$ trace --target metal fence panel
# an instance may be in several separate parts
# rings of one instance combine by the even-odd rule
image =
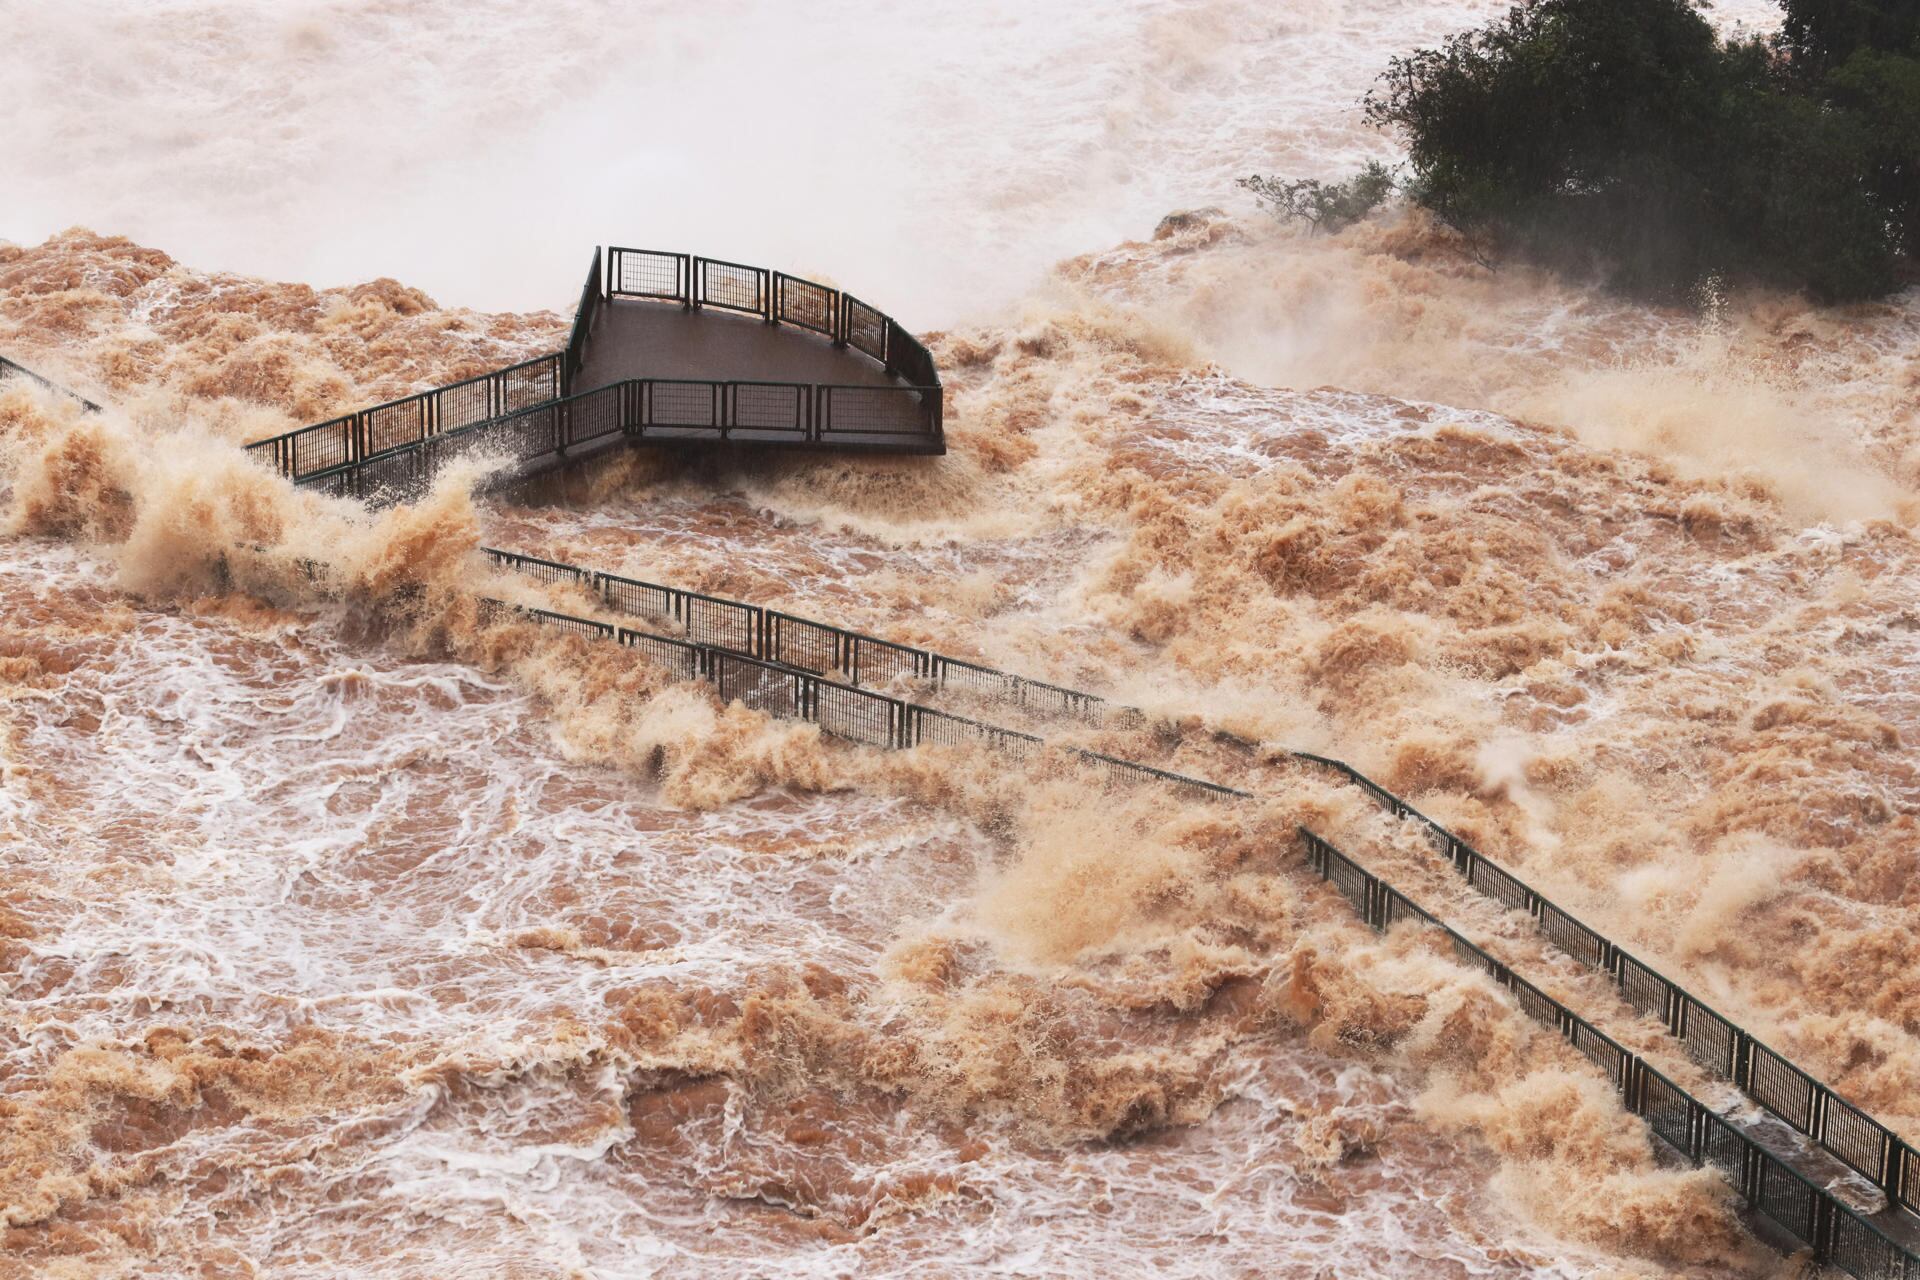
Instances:
[[[1839,1203],[1832,1208],[1833,1219],[1829,1248],[1830,1259],[1839,1267],[1860,1280],[1908,1280],[1909,1272],[1903,1251],[1877,1229]]]
[[[1403,921],[1416,920],[1430,925],[1438,923],[1432,916],[1396,890],[1381,882],[1379,897],[1381,904],[1381,919],[1383,930]]]
[[[713,676],[722,703],[738,701],[751,708],[777,717],[808,719],[811,708],[810,691],[818,683],[811,678],[779,669],[740,655],[720,653],[712,657]]]
[[[1551,903],[1543,901],[1539,904],[1539,922],[1541,931],[1560,949],[1591,967],[1598,968],[1604,967],[1606,943],[1599,935]]]
[[[705,258],[695,258],[696,291],[696,305],[748,313],[768,319],[771,315],[769,272],[764,269],[741,264]]]
[[[766,658],[819,674],[844,670],[844,644],[848,637],[844,631],[783,613],[768,611]]]
[[[476,442],[470,453],[497,452],[522,462],[554,452],[562,446],[561,417],[564,408],[550,404],[519,412],[472,430],[466,437]]]
[[[548,584],[560,584],[590,587],[593,575],[578,567],[522,554],[486,548],[485,553],[497,566]]]
[[[680,612],[676,603],[680,593],[672,588],[611,575],[602,574],[599,579],[603,597],[611,610],[678,624],[680,620]]]
[[[846,666],[851,684],[887,684],[901,677],[918,678],[924,674],[929,664],[929,656],[924,651],[862,635],[850,634],[847,641]]]
[[[1036,736],[1004,729],[962,717],[916,705],[909,710],[910,730],[906,736],[910,745],[949,746],[987,746],[1021,760],[1027,760],[1045,744]]]
[[[1689,1057],[1699,1065],[1725,1080],[1733,1080],[1737,1042],[1737,1031],[1730,1022],[1682,991],[1684,1043]]]
[[[1693,1119],[1698,1103],[1658,1072],[1642,1064],[1641,1113],[1654,1131],[1676,1149],[1691,1158],[1694,1151],[1692,1143]]]
[[[943,689],[952,688],[978,693],[995,698],[1015,697],[1015,688],[1018,678],[991,668],[936,654],[933,673],[936,684]]]
[[[775,273],[777,304],[777,318],[783,323],[809,329],[831,337],[835,336],[836,309],[839,295],[836,290],[782,273]]]
[[[1502,967],[1493,957],[1461,935],[1449,928],[1449,940],[1457,960],[1469,967],[1477,969],[1498,980],[1500,976]]]
[[[731,382],[728,386],[732,409],[729,419],[729,426],[739,429],[781,431],[809,436],[811,387],[803,384],[750,382]]]
[[[79,402],[87,412],[98,412],[100,407],[93,402],[35,372],[4,357],[0,357],[0,378],[17,377],[27,380],[48,391],[64,396]]]
[[[1883,1182],[1889,1173],[1892,1136],[1889,1131],[1846,1101],[1829,1093],[1823,1107],[1820,1139],[1824,1147],[1853,1168],[1878,1182]]]
[[[930,354],[920,342],[896,323],[889,320],[886,340],[887,348],[887,367],[912,385],[930,385],[938,381],[937,374]]]
[[[379,495],[402,501],[422,490],[430,480],[434,470],[435,459],[426,450],[398,450],[364,462],[355,467],[351,476],[352,491],[362,499]]]
[[[690,301],[688,259],[686,254],[613,247],[610,251],[609,276],[609,292],[615,295],[685,302]]]
[[[752,606],[687,593],[682,595],[680,604],[683,621],[689,640],[742,654],[753,654],[762,611]]]
[[[495,380],[490,374],[441,388],[433,393],[433,429],[439,432],[451,431],[497,416],[494,396]]]
[[[1751,1201],[1757,1209],[1806,1244],[1816,1244],[1820,1195],[1796,1171],[1763,1149],[1755,1148],[1755,1187]]]
[[[1528,891],[1520,881],[1492,863],[1476,857],[1468,880],[1475,889],[1495,899],[1511,909],[1527,911],[1529,903]]]
[[[886,357],[887,318],[884,314],[849,294],[842,294],[842,337],[848,345],[878,361],[884,362]]]
[[[897,700],[823,681],[817,688],[817,720],[823,732],[875,747],[890,748],[897,745],[902,712]]]
[[[361,413],[364,453],[370,456],[418,442],[426,437],[427,398],[422,395],[365,409]]]
[[[1371,903],[1375,878],[1330,845],[1325,849],[1325,876],[1349,902],[1363,921],[1372,922]]]
[[[1748,1153],[1753,1143],[1716,1113],[1703,1112],[1700,1143],[1700,1161],[1722,1170],[1735,1190],[1744,1196],[1748,1194]]]
[[[1665,978],[1625,953],[1619,953],[1619,986],[1623,998],[1636,1009],[1663,1022],[1669,1021],[1673,988]]]
[[[616,639],[616,628],[608,624],[541,609],[529,608],[523,612],[529,618],[546,627],[593,640]]]
[[[1530,983],[1516,975],[1511,975],[1509,985],[1522,1010],[1538,1022],[1558,1029],[1561,1024],[1562,1006]]]
[[[681,641],[622,628],[619,632],[620,643],[644,656],[648,660],[663,668],[678,680],[689,681],[699,678],[701,674],[701,649]]]
[[[563,354],[558,353],[538,358],[497,372],[499,412],[508,414],[558,399],[561,393],[561,374]]]
[[[1767,1109],[1803,1132],[1810,1132],[1817,1093],[1815,1084],[1806,1074],[1764,1045],[1754,1041],[1750,1049],[1748,1092]]]
[[[625,399],[623,386],[616,384],[571,398],[565,404],[566,441],[569,446],[621,433],[626,425],[623,410]]]
[[[328,471],[354,461],[357,455],[354,445],[356,418],[350,415],[293,432],[287,438],[291,477],[298,479]]]
[[[1583,1019],[1570,1016],[1571,1041],[1576,1049],[1605,1071],[1616,1087],[1625,1088],[1625,1070],[1629,1055],[1622,1047]]]
[[[1904,1144],[1897,1154],[1900,1168],[1898,1181],[1900,1201],[1906,1208],[1920,1215],[1920,1152]]]
[[[566,371],[565,381],[569,386],[583,365],[588,341],[602,302],[602,252],[596,245],[578,305],[567,348]]]
[[[706,381],[650,379],[645,382],[645,402],[644,425],[650,427],[719,429],[724,421],[721,406],[725,384]]]
[[[920,391],[910,388],[837,385],[823,385],[817,388],[819,399],[815,417],[818,435],[923,436],[932,434],[927,408]]]
[[[1073,690],[1012,676],[1011,692],[1018,704],[1026,709],[1044,715],[1090,720],[1097,720],[1105,700]]]

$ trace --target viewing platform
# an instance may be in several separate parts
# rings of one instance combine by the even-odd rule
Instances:
[[[687,254],[616,247],[594,253],[566,350],[251,444],[249,452],[299,484],[371,502],[399,501],[421,492],[448,462],[466,456],[504,456],[510,465],[491,480],[499,486],[620,446],[753,448],[926,455],[945,453],[943,387],[926,347],[890,317],[851,294],[772,270]]]

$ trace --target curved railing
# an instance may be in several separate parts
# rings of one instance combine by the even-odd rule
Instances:
[[[826,731],[885,748],[969,741],[1026,756],[1042,739],[862,688],[908,682],[938,690],[959,689],[1036,712],[1096,723],[1112,715],[1138,721],[1142,713],[1083,693],[756,605],[491,549],[494,564],[547,582],[572,584],[599,598],[609,611],[642,617],[680,630],[680,637],[660,636],[537,610],[538,618],[636,646],[683,645],[683,675],[716,680],[723,692],[771,713],[812,720]],[[1877,1186],[1893,1206],[1920,1220],[1920,1153],[1860,1108],[1564,910],[1355,768],[1331,757],[1294,751],[1293,758],[1341,773],[1397,816],[1421,823],[1473,888],[1512,909],[1525,911],[1555,947],[1608,975],[1625,1003],[1656,1020],[1698,1066],[1738,1087],[1760,1105]],[[1419,918],[1447,930],[1462,958],[1493,975],[1529,1013],[1562,1031],[1581,1051],[1607,1069],[1635,1112],[1688,1159],[1720,1165],[1749,1202],[1831,1260],[1863,1278],[1920,1277],[1920,1258],[1736,1129],[1659,1072],[1304,828],[1312,865],[1346,895],[1366,922],[1383,930],[1400,919]],[[1198,796],[1251,798],[1248,792],[1095,753],[1071,750],[1113,778],[1158,779]],[[893,725],[885,738],[847,725]],[[739,673],[751,669],[770,673],[756,683]],[[823,704],[819,687],[837,690]]]
[[[779,272],[694,255],[616,248],[594,254],[565,349],[471,379],[374,406],[246,445],[248,453],[297,483],[368,499],[410,492],[452,455],[502,451],[522,466],[615,433],[646,443],[735,443],[944,452],[944,392],[931,355],[905,328],[850,294]],[[614,299],[642,299],[757,316],[769,324],[804,329],[877,362],[900,383],[887,386],[643,377],[572,395],[599,317]]]
[[[79,402],[87,412],[98,412],[100,406],[65,387],[60,385],[5,357],[0,355],[0,380],[10,377],[17,377],[34,383],[46,389],[68,397]]]

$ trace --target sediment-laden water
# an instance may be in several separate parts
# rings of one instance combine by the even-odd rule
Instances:
[[[563,128],[569,84],[615,122],[702,96],[742,52],[684,13],[654,15],[676,70],[637,88],[594,5],[544,18],[355,3],[265,17],[220,5],[87,6],[14,15],[0,98],[27,127],[5,156],[25,231],[0,251],[0,350],[109,403],[100,416],[10,382],[0,397],[0,1274],[207,1276],[1157,1275],[1716,1276],[1791,1274],[1744,1232],[1716,1175],[1672,1166],[1594,1068],[1415,933],[1377,938],[1304,869],[1290,832],[1309,819],[1646,1053],[1661,1040],[1575,967],[1443,874],[1355,791],[1208,732],[1348,757],[1904,1133],[1920,1139],[1920,898],[1913,872],[1920,605],[1920,308],[1911,296],[1836,313],[1773,297],[1723,298],[1700,314],[1652,311],[1516,269],[1491,274],[1420,217],[1395,211],[1333,238],[1275,228],[1231,199],[1237,172],[1332,172],[1385,150],[1351,105],[1385,57],[1499,6],[1137,4],[1057,17],[983,8],[752,20],[748,50],[864,69],[883,118],[865,148],[779,121],[768,169],[866,199],[802,205],[775,231],[724,185],[716,209],[640,179],[704,171],[734,115],[660,109],[624,148]],[[577,258],[610,234],[825,273],[928,328],[950,395],[945,459],[626,459],[541,493],[474,499],[465,471],[413,506],[375,513],[294,490],[245,460],[235,443],[561,346]],[[1258,792],[1253,805],[1190,804],[953,749],[876,754],[731,706],[620,653],[475,618],[475,592],[583,610],[587,601],[492,575],[483,544],[744,598],[1113,696],[1163,716],[1149,726],[1049,733]],[[468,169],[548,144],[553,162],[612,153],[553,217],[520,185],[475,203]],[[486,252],[424,251],[407,218],[367,223],[367,180],[384,176],[396,206]],[[823,75],[795,92],[820,108],[868,101]],[[406,148],[372,118],[399,103],[425,121]],[[1159,213],[1217,203],[1228,209],[1150,239]],[[233,188],[223,222],[206,214],[208,182]]]

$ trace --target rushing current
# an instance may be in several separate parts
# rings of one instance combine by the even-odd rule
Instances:
[[[1347,757],[1916,1141],[1920,1139],[1920,782],[1907,743],[1920,734],[1920,295],[1835,311],[1763,294],[1657,311],[1513,266],[1492,273],[1418,213],[1392,208],[1334,237],[1274,225],[1234,191],[1243,173],[1333,177],[1394,152],[1356,107],[1388,58],[1504,10],[1489,0],[1116,0],[1107,4],[716,4],[0,1],[0,351],[103,402],[102,414],[14,381],[0,401],[0,1276],[1695,1276],[1794,1275],[1743,1229],[1724,1181],[1667,1159],[1590,1063],[1417,935],[1375,936],[1303,864],[1291,832],[1312,820],[1649,1056],[1673,1051],[1600,983],[1463,887],[1353,789],[1286,762],[1284,746]],[[921,329],[948,385],[946,458],[622,459],[533,494],[474,496],[471,465],[413,504],[377,512],[289,487],[235,445],[561,347],[590,247],[609,242],[705,252],[834,281]],[[875,753],[716,699],[620,652],[476,617],[476,593],[585,612],[584,597],[492,575],[477,548],[494,545],[773,606],[1123,700],[1154,713],[1147,726],[1047,732],[1258,793],[1250,806],[1186,802],[957,749]],[[1714,21],[1763,31],[1771,4],[1728,0]]]

